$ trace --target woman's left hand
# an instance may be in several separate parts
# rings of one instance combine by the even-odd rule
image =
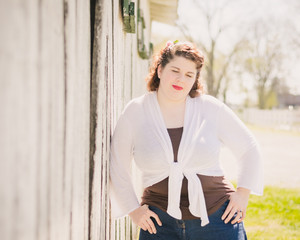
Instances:
[[[237,213],[236,217],[230,222],[233,224],[237,222],[239,223],[243,221],[246,215],[246,210],[248,203],[248,199],[250,194],[250,190],[245,188],[239,187],[236,192],[232,193],[229,199],[230,201],[224,213],[221,218],[226,224],[231,220],[235,213]]]

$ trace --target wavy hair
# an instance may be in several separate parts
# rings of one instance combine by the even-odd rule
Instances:
[[[169,41],[164,48],[160,50],[160,52],[153,57],[152,64],[148,76],[146,77],[147,85],[147,91],[155,91],[159,88],[160,80],[158,77],[157,71],[159,64],[163,68],[176,56],[180,56],[192,61],[196,64],[196,69],[197,71],[194,84],[189,93],[190,97],[194,98],[204,92],[202,84],[200,82],[200,72],[202,67],[204,63],[204,57],[200,50],[195,47],[196,46],[189,42],[183,42],[173,43]]]

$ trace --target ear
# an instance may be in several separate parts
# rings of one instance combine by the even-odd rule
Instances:
[[[157,75],[160,80],[160,78],[162,69],[160,63],[157,68]]]

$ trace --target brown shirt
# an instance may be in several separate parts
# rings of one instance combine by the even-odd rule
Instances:
[[[210,215],[216,211],[230,196],[231,193],[235,191],[233,185],[222,176],[208,176],[197,174],[201,182],[204,194],[208,215]],[[141,205],[146,204],[157,207],[165,211],[167,210],[168,200],[168,178],[165,179],[153,185],[146,188],[143,193]],[[197,219],[199,218],[194,216],[190,213],[189,208],[188,191],[187,186],[188,182],[185,176],[182,185],[180,205],[180,208],[182,212],[182,220],[193,219]],[[183,130],[183,127],[179,128],[171,128],[167,129],[172,143],[174,156],[174,161],[177,162],[177,155],[180,142]]]

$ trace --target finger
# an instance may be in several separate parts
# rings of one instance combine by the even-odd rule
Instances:
[[[154,219],[155,217],[155,219],[158,224],[158,225],[162,226],[162,223],[157,214],[151,211],[150,217],[151,215]]]
[[[227,224],[233,217],[234,215],[237,211],[235,208],[232,208],[230,212],[227,216],[224,222]]]
[[[154,224],[152,220],[150,219],[145,220],[147,221],[151,229],[151,233],[152,232],[156,234],[156,232],[157,232]]]
[[[153,233],[152,229],[148,221],[146,220],[143,224],[146,228],[146,230],[148,230],[150,234],[154,234]]]
[[[239,221],[242,217],[242,212],[241,211],[237,211],[236,217],[234,218],[235,219],[230,222],[233,224],[234,224]]]
[[[140,227],[145,231],[147,231],[147,229],[145,225],[144,224],[140,224]]]
[[[230,212],[232,208],[232,205],[229,203],[226,209],[225,210],[225,211],[222,216],[221,218],[223,221]]]
[[[241,212],[243,213],[241,218],[238,222],[238,223],[242,222],[245,218],[246,214],[246,211]]]

